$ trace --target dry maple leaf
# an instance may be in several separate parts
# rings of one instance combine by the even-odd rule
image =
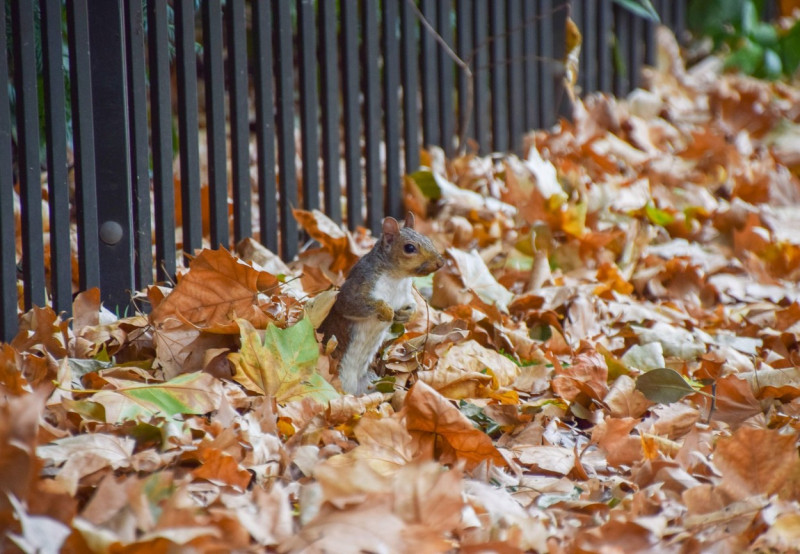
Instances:
[[[214,250],[205,249],[191,263],[188,270],[180,279],[175,288],[150,314],[150,321],[158,328],[184,323],[212,332],[234,334],[240,331],[234,319],[245,318],[258,328],[264,328],[271,319],[259,306],[258,294],[277,291],[279,283],[275,276],[255,269],[234,257],[226,249]]]
[[[404,407],[407,428],[420,442],[424,450],[444,463],[455,463],[460,460],[465,461],[468,469],[472,469],[482,462],[490,462],[499,466],[507,465],[505,459],[494,446],[490,437],[480,430],[475,428],[470,420],[465,416],[445,398],[425,383],[420,381],[413,386],[406,396]]]

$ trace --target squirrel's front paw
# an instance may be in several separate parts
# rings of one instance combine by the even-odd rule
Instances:
[[[409,321],[416,311],[416,307],[413,305],[408,305],[398,310],[394,310],[394,317],[393,321],[399,323],[405,323]]]
[[[377,318],[381,321],[390,322],[394,320],[395,314],[394,310],[385,302],[379,302],[376,307]]]

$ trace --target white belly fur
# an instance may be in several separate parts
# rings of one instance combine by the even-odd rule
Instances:
[[[382,344],[386,339],[392,322],[383,322],[373,316],[364,320],[353,321],[350,333],[350,340],[346,351],[339,363],[339,375],[343,390],[347,393],[354,394],[364,394],[375,376],[369,372],[369,366]],[[376,282],[373,288],[373,297],[383,299],[395,310],[415,304],[411,278],[409,277],[398,279],[382,276]]]

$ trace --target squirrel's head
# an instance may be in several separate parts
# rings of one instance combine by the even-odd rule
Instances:
[[[415,220],[413,213],[408,212],[403,228],[395,218],[388,217],[383,220],[382,233],[380,241],[380,247],[386,256],[396,267],[398,272],[407,275],[413,275],[422,276],[427,275],[441,268],[444,264],[443,258],[429,238],[414,230]]]

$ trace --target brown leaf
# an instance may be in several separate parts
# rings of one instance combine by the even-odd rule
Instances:
[[[592,432],[592,439],[607,455],[608,463],[613,466],[626,465],[631,465],[643,457],[641,440],[639,436],[632,436],[630,433],[639,422],[636,418],[612,418],[608,417],[595,426]]]
[[[733,500],[742,500],[748,497],[761,494],[770,495],[778,492],[786,483],[787,479],[798,467],[797,436],[793,434],[784,434],[777,430],[748,427],[741,427],[732,436],[720,438],[714,450],[714,465],[719,469],[723,477],[719,487]]]
[[[417,382],[406,396],[404,409],[406,414],[407,429],[427,447],[432,455],[437,455],[442,463],[454,463],[458,460],[465,461],[468,469],[472,469],[482,462],[491,462],[499,466],[506,466],[505,460],[487,435],[474,427],[470,421],[445,398],[423,382]]]
[[[184,323],[213,332],[235,334],[239,331],[235,318],[248,319],[256,328],[263,328],[271,319],[259,307],[258,294],[266,292],[276,292],[279,285],[277,278],[269,273],[258,271],[235,258],[225,249],[215,250],[203,250],[191,263],[188,272],[184,274],[173,291],[151,313],[150,320],[157,329]]]

